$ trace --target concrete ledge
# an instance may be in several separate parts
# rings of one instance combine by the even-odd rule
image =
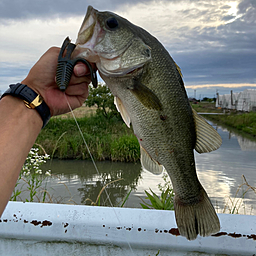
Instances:
[[[140,209],[118,208],[72,205],[11,202],[10,201],[0,221],[0,251],[5,253],[4,255],[43,255],[95,255],[156,255],[160,248],[160,255],[179,255],[198,255],[199,252],[206,253],[203,255],[236,255],[251,256],[256,254],[256,216],[219,214],[221,225],[221,231],[216,235],[204,238],[200,237],[193,241],[189,241],[179,235],[176,224],[173,211],[147,210]]]

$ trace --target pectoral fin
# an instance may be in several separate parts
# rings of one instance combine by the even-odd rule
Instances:
[[[141,156],[141,163],[143,167],[143,168],[156,175],[160,175],[161,174],[163,170],[163,166],[159,164],[152,158],[149,155],[146,151],[142,146],[140,146]]]
[[[222,140],[219,134],[218,133],[204,118],[197,114],[197,113],[194,109],[193,112],[195,122],[197,139],[196,141],[195,150],[199,153],[205,153],[213,151],[217,149],[221,146],[222,142]]]
[[[122,118],[126,125],[130,128],[130,123],[131,123],[129,114],[128,113],[123,105],[122,101],[117,97],[114,97],[114,104],[115,104],[117,109],[120,113],[122,117]]]
[[[151,109],[158,110],[158,111],[162,110],[162,105],[160,101],[153,91],[152,91],[146,86],[139,82],[140,81],[135,80],[133,88],[129,88],[130,90],[134,95],[146,108]]]

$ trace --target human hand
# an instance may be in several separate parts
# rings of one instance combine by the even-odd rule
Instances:
[[[57,64],[58,56],[61,48],[56,47],[52,47],[47,51],[31,69],[28,75],[22,82],[22,84],[25,84],[39,94],[40,94],[48,106],[50,110],[52,116],[63,114],[70,111],[67,103],[67,99],[72,109],[82,106],[85,100],[88,96],[88,84],[91,82],[89,69],[86,65],[82,63],[78,63],[74,68],[73,74],[70,81],[69,85],[64,93],[60,91],[56,83],[55,79]]]

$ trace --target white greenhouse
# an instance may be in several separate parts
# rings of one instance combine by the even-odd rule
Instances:
[[[242,92],[236,93],[235,93],[231,90],[230,94],[218,95],[220,94],[217,95],[216,106],[217,107],[225,109],[235,109],[235,110],[248,112],[252,111],[256,111],[256,89],[247,89]]]

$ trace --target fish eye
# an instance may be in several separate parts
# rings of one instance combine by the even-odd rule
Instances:
[[[110,17],[112,18],[108,18],[106,21],[106,24],[109,29],[112,30],[117,28],[119,24],[118,23],[117,19],[113,17]]]

